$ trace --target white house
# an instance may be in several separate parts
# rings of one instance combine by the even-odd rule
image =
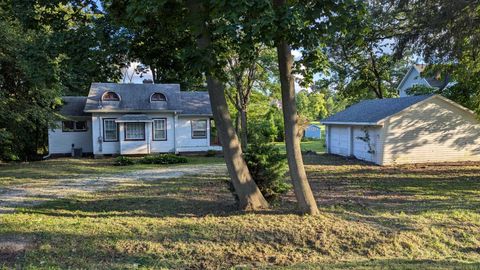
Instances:
[[[321,128],[318,126],[313,124],[309,124],[305,130],[304,132],[304,136],[305,138],[316,139],[321,139]]]
[[[136,84],[92,83],[88,97],[63,97],[64,104],[59,113],[67,119],[57,122],[57,128],[49,130],[49,154],[70,154],[74,148],[81,148],[84,153],[91,153],[96,156],[107,155],[119,155],[161,153],[201,152],[211,150],[221,150],[220,146],[211,143],[211,131],[212,115],[208,92],[190,92],[180,91],[179,84]]]
[[[428,87],[437,88],[443,88],[447,86],[449,82],[448,79],[440,80],[434,77],[422,77],[422,73],[425,69],[427,65],[421,64],[414,64],[409,70],[405,76],[399,84],[397,88],[400,97],[404,97],[408,96],[407,90],[417,85],[423,85]]]
[[[326,144],[328,153],[346,156],[351,156],[381,165],[440,162],[480,161],[480,123],[475,114],[471,111],[446,98],[436,95],[424,95],[398,98],[369,100],[363,101],[321,121],[326,127]]]

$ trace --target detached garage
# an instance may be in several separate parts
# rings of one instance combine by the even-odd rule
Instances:
[[[387,99],[366,100],[352,106],[320,122],[326,126],[326,144],[328,153],[345,156],[349,156],[383,165],[418,163],[441,162],[480,161],[480,123],[473,112],[446,98],[436,95],[425,95],[408,97]]]

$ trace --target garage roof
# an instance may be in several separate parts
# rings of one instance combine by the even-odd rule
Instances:
[[[322,124],[338,124],[377,125],[379,121],[384,119],[397,113],[415,104],[434,96],[433,93],[429,95],[413,96],[407,97],[383,99],[379,99],[365,100],[351,106],[344,110],[321,121]]]

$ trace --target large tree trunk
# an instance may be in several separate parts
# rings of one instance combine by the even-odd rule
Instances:
[[[211,74],[208,71],[206,75],[207,81],[207,88],[209,93],[212,110],[219,138],[223,148],[224,157],[227,167],[230,176],[237,195],[239,200],[239,207],[243,210],[252,210],[268,208],[268,203],[265,199],[251,176],[246,163],[244,159],[241,147],[233,126],[226,99],[224,85]],[[200,30],[200,35],[197,41],[199,48],[202,50],[208,49],[210,45],[210,34],[203,19],[197,22]],[[205,11],[203,7],[198,1],[192,0],[188,2],[191,13],[198,18],[202,17],[200,14]]]
[[[305,172],[298,133],[298,126],[297,124],[298,118],[295,99],[294,80],[292,73],[293,61],[293,57],[291,53],[291,48],[283,38],[277,41],[277,49],[280,77],[282,97],[282,106],[284,118],[286,150],[290,176],[293,184],[294,190],[299,206],[301,212],[306,214],[315,215],[319,214],[318,208]],[[274,0],[274,7],[279,8],[285,6],[285,0]]]
[[[239,112],[240,118],[240,124],[241,128],[240,133],[241,142],[242,150],[245,151],[247,150],[248,137],[247,122],[247,113],[246,108],[242,108]]]

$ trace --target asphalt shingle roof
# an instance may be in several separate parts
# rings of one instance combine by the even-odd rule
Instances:
[[[169,111],[179,111],[180,114],[205,115],[212,115],[208,92],[190,92],[180,91],[180,86],[177,84],[128,84],[106,83],[92,83],[84,110],[88,112],[130,112]],[[117,93],[120,97],[120,102],[102,102],[101,98],[104,93],[109,91]],[[166,102],[150,102],[150,96],[154,93],[161,93],[165,95],[167,100]]]
[[[63,98],[62,96],[63,105],[59,108],[59,113],[64,116],[89,116],[90,114],[84,112],[84,108],[86,103],[87,97],[77,96],[64,96]]]
[[[398,98],[380,99],[365,100],[351,106],[344,110],[321,121],[321,122],[326,124],[335,122],[336,123],[376,123],[381,120],[393,115],[415,104],[434,96],[432,95],[423,95],[419,96],[414,96]]]

